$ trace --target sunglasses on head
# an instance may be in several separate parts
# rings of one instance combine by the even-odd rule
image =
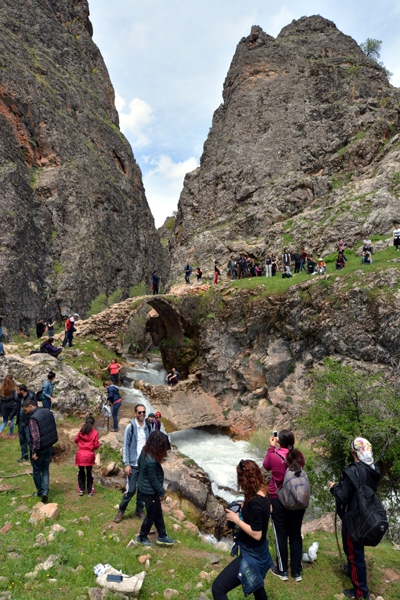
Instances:
[[[241,460],[239,463],[239,468],[244,471],[246,471],[246,467],[244,463],[244,460]]]
[[[146,414],[146,413],[145,409],[144,411],[137,411],[137,414]]]

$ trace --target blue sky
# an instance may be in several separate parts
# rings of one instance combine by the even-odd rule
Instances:
[[[222,101],[222,86],[237,44],[243,36],[247,36],[252,25],[259,25],[269,34],[275,37],[283,27],[301,16],[319,14],[335,22],[339,29],[360,43],[369,37],[383,40],[381,59],[394,75],[390,82],[395,86],[400,87],[400,3],[392,0],[313,0],[289,0],[285,2],[264,0],[131,0],[89,0],[91,17],[94,28],[94,40],[100,48],[116,91],[121,128],[131,144],[137,161],[143,172],[147,198],[158,227],[176,209],[185,173],[197,167],[212,120],[213,113]]]

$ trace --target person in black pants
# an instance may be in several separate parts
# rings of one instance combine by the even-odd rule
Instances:
[[[227,593],[238,586],[242,585],[245,597],[253,593],[255,600],[267,600],[267,596],[264,586],[264,579],[269,569],[273,567],[273,561],[270,554],[266,537],[270,511],[270,504],[267,491],[267,484],[257,464],[251,460],[241,460],[237,468],[237,479],[239,488],[244,492],[245,500],[239,513],[226,509],[227,519],[235,524],[234,538],[236,543],[232,551],[233,557],[237,552],[237,547],[240,547],[240,555],[231,562],[216,578],[212,587],[213,600],[228,600]]]
[[[266,470],[271,472],[271,478],[269,486],[269,491],[272,507],[272,520],[277,552],[277,565],[270,571],[283,581],[288,581],[288,540],[290,548],[290,564],[292,577],[298,582],[302,580],[302,549],[301,524],[306,510],[289,510],[282,505],[278,497],[277,490],[281,488],[287,468],[300,469],[305,465],[304,455],[294,447],[295,439],[292,430],[282,430],[278,437],[270,436],[270,447],[264,460],[263,465]]]
[[[352,443],[351,452],[354,462],[342,472],[339,483],[330,482],[329,488],[336,501],[338,515],[342,519],[350,506],[357,490],[355,481],[372,488],[376,492],[381,476],[379,469],[374,463],[371,443],[364,438],[356,437]],[[354,588],[342,590],[346,598],[364,599],[369,600],[370,596],[367,580],[367,568],[364,553],[364,546],[352,540],[343,522],[342,523],[342,538],[343,546],[348,562],[348,572]]]

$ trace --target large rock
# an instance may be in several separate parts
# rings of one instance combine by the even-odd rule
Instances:
[[[250,34],[239,42],[223,86],[223,102],[216,111],[198,168],[186,176],[170,241],[172,280],[183,279],[183,267],[186,260],[202,266],[205,274],[211,276],[212,257],[220,262],[224,278],[229,257],[243,252],[254,258],[264,258],[266,251],[280,254],[285,246],[298,252],[305,243],[309,252],[332,252],[339,235],[344,235],[348,245],[359,239],[362,232],[389,233],[393,223],[399,221],[398,184],[395,173],[399,170],[399,119],[398,115],[399,91],[391,87],[383,69],[364,54],[354,40],[337,29],[334,23],[320,16],[312,16],[293,21],[275,39],[257,26],[252,27]]]
[[[0,297],[0,313],[6,316],[7,324],[13,329],[30,330],[38,315],[60,316],[73,309],[82,314],[87,311],[90,301],[100,293],[110,293],[120,288],[125,296],[133,284],[147,279],[154,265],[163,273],[163,252],[146,199],[140,170],[134,159],[130,145],[120,131],[114,91],[103,59],[93,40],[87,0],[36,0],[32,5],[22,0],[3,0],[0,5],[0,56],[1,76],[0,99],[0,165],[2,230],[0,234],[2,285]]]
[[[104,573],[96,578],[96,584],[106,589],[130,596],[136,596],[139,592],[143,584],[143,582],[146,576],[146,572],[143,571],[133,576],[122,574],[123,580],[120,582],[107,581],[107,575],[121,575],[120,571],[117,570],[110,566]]]

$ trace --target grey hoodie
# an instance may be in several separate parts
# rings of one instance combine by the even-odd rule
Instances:
[[[126,427],[124,432],[123,449],[123,461],[125,466],[136,466],[138,462],[137,450],[138,430],[136,419],[135,417]],[[146,420],[144,422],[144,428],[146,439],[147,440],[150,434],[150,429]]]

